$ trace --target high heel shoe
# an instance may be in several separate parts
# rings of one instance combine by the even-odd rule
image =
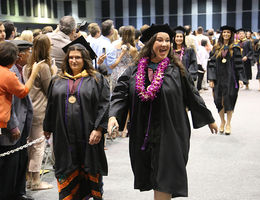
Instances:
[[[223,121],[225,122],[221,122],[219,129],[219,133],[223,134],[224,132],[225,123],[227,122]]]
[[[230,135],[231,133],[231,126],[229,125],[226,126],[225,135]]]

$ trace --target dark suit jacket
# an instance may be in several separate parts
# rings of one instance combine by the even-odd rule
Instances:
[[[25,98],[21,99],[13,95],[11,116],[6,129],[2,129],[2,133],[3,133],[0,137],[0,145],[3,146],[15,145],[19,139],[14,141],[10,141],[10,131],[8,131],[17,127],[20,130],[21,134],[26,134],[25,138],[29,135],[29,131],[31,128],[33,113],[33,109],[31,101],[28,95]],[[10,71],[14,72],[22,83],[23,83],[22,78],[17,67],[15,65],[10,69]],[[23,131],[25,127],[28,132],[23,133]]]

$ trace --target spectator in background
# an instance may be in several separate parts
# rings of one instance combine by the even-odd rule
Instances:
[[[53,30],[52,26],[45,26],[42,30],[42,34],[45,34],[53,32]]]
[[[199,47],[197,54],[198,72],[198,78],[197,89],[200,90],[202,89],[206,90],[208,89],[207,82],[207,73],[205,73],[207,69],[207,65],[209,57],[209,54],[206,48],[207,44],[207,40],[202,39],[201,41],[201,45]]]
[[[33,41],[34,35],[33,37],[33,32],[30,30],[26,30],[22,31],[22,32],[19,38],[18,39],[20,40],[24,40],[32,43]]]
[[[202,26],[200,26],[197,28],[196,37],[197,41],[199,45],[201,45],[201,41],[202,39],[207,40],[207,45],[206,47],[208,52],[210,52],[212,50],[212,46],[208,37],[204,35],[204,31]]]
[[[93,46],[92,48],[97,55],[97,57],[104,59],[102,61],[102,65],[100,64],[98,64],[97,68],[101,67],[106,69],[107,71],[107,78],[110,84],[111,84],[110,80],[110,75],[111,77],[112,69],[109,67],[112,66],[116,61],[116,51],[114,47],[111,42],[111,38],[113,34],[114,30],[113,20],[107,20],[103,22],[101,26],[101,31],[102,35],[101,35]],[[109,86],[112,87],[111,85]]]
[[[212,46],[214,46],[216,43],[216,37],[214,35],[214,29],[209,29],[207,32],[208,37]]]
[[[33,32],[33,38],[37,37],[38,35],[42,34],[42,30],[40,29],[34,29]]]
[[[193,48],[195,52],[196,53],[197,53],[199,45],[198,44],[197,39],[196,41],[196,36],[192,34],[192,30],[190,25],[185,25],[184,27],[186,31],[185,43],[188,48]]]
[[[95,41],[95,40],[101,36],[101,31],[99,25],[96,23],[90,23],[88,26],[88,31],[90,35],[88,36],[86,40],[90,43],[90,47]]]
[[[26,195],[26,174],[28,161],[28,157],[27,148],[17,152],[9,155],[0,159],[0,186],[0,199],[7,200],[34,199]],[[0,136],[0,149],[6,152],[17,148],[26,144],[27,140],[31,127],[33,111],[32,104],[29,95],[23,98],[19,98],[14,95],[12,105],[12,110],[10,119],[7,124],[7,130],[9,134],[5,134]],[[10,71],[14,72],[17,77],[22,84],[24,84],[23,74],[22,73],[23,67],[27,64],[27,60],[30,56],[31,46],[32,48],[32,43],[26,41],[20,40],[13,40],[10,42],[14,44],[19,48],[18,58],[15,63],[10,70]]]
[[[14,39],[16,34],[15,32],[15,28],[14,23],[8,20],[4,21],[3,23],[5,27],[6,36],[5,40],[12,40]]]
[[[29,142],[39,138],[44,135],[43,130],[43,121],[47,104],[47,93],[48,89],[53,73],[51,66],[51,60],[50,53],[51,43],[47,35],[41,34],[34,39],[33,44],[32,54],[29,61],[28,65],[24,69],[24,76],[27,81],[31,75],[33,63],[37,62],[42,59],[46,60],[41,64],[41,68],[32,88],[29,94],[32,101],[34,113],[32,123],[31,132],[28,138]],[[45,145],[45,138],[38,143],[28,147],[29,157],[28,167],[29,177],[29,187],[33,190],[38,190],[51,189],[53,186],[46,182],[40,181],[40,173],[43,157]]]
[[[140,51],[141,49],[144,45],[140,40],[141,35],[141,31],[136,29],[135,30],[135,44],[137,51]]]
[[[115,42],[119,40],[118,30],[116,29],[114,29],[113,34],[110,39],[112,44],[113,45],[114,45],[113,42]]]
[[[6,33],[5,32],[5,28],[2,21],[0,21],[0,42],[5,41]]]
[[[51,41],[52,46],[53,45],[51,49],[51,57],[55,59],[57,67],[58,67],[58,73],[61,69],[61,65],[65,56],[65,54],[62,49],[65,46],[73,40],[74,40],[76,32],[76,24],[75,19],[71,16],[65,16],[61,18],[59,23],[57,32],[49,33],[47,33],[47,34]]]

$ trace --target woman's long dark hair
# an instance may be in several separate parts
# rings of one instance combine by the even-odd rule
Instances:
[[[93,66],[91,58],[89,53],[83,45],[79,44],[74,44],[69,47],[65,57],[63,61],[61,69],[63,74],[66,72],[71,75],[73,75],[73,73],[69,65],[69,57],[70,51],[77,51],[81,52],[81,55],[84,63],[82,71],[85,69],[89,75],[95,78],[96,76],[95,70]]]
[[[224,29],[221,33],[217,43],[214,47],[215,51],[214,56],[215,54],[216,58],[221,57],[221,52],[223,48],[224,50],[224,42],[223,33]],[[229,52],[232,58],[233,54],[233,48],[234,38],[234,34],[231,30],[231,36],[228,43],[229,48]]]
[[[136,59],[135,60],[136,65],[137,65],[140,59],[144,57],[149,57],[150,60],[154,57],[156,56],[154,51],[153,50],[153,46],[156,40],[157,34],[156,34],[150,38],[150,39],[141,50]],[[180,60],[177,56],[175,56],[171,47],[171,44],[170,46],[170,50],[167,56],[169,59],[170,57],[170,63],[172,63],[179,67],[182,74],[183,76],[185,72],[185,68]]]

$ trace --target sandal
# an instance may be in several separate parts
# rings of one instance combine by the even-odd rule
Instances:
[[[41,181],[43,182],[36,183],[31,185],[31,189],[32,191],[43,190],[52,189],[53,187],[54,186],[46,182]]]

